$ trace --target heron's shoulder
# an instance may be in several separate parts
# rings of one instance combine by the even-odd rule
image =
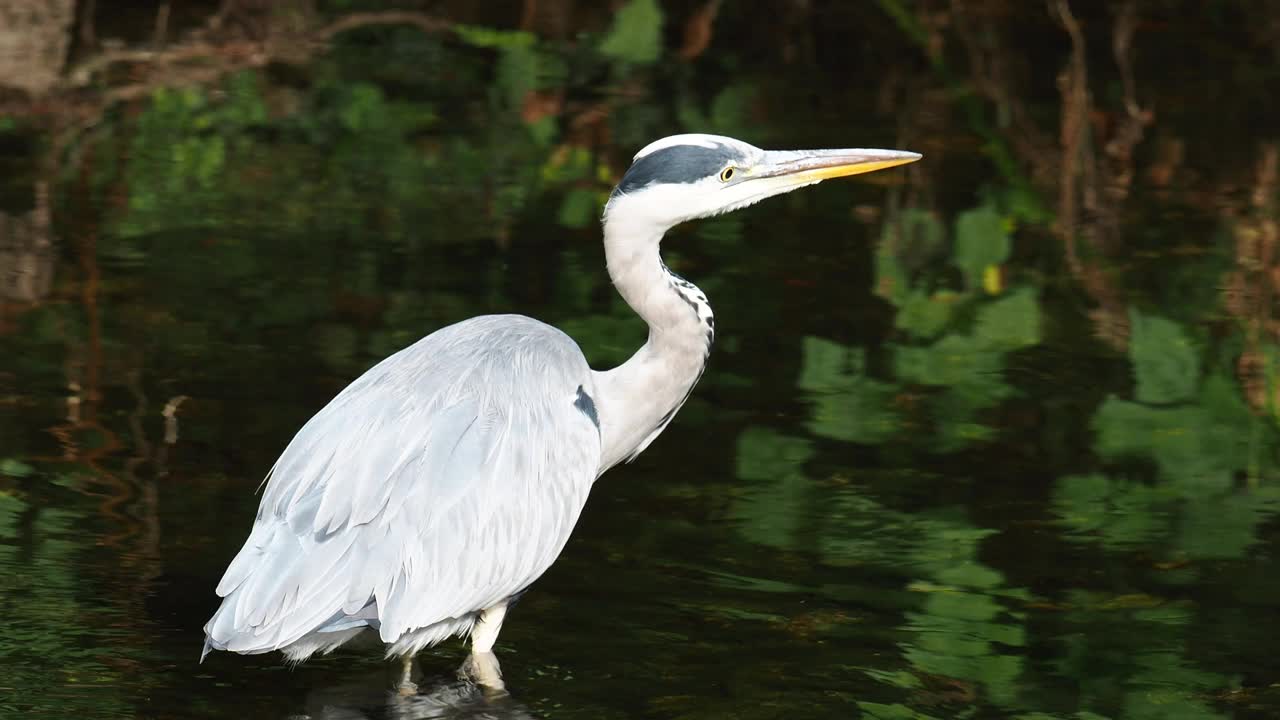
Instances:
[[[576,343],[565,333],[547,324],[522,315],[487,315],[472,318],[441,328],[381,362],[358,380],[354,385],[379,384],[385,386],[411,385],[420,393],[424,383],[432,386],[457,388],[462,384],[482,382],[494,390],[507,386],[525,386],[532,382],[552,386],[567,383],[579,383],[590,374],[589,365]]]
[[[566,334],[553,326],[539,320],[521,314],[493,314],[473,317],[438,330],[433,335],[467,337],[482,336],[492,339],[504,339],[517,342],[526,341],[566,344],[576,348],[576,343]]]
[[[585,365],[583,354],[575,341],[562,331],[548,324],[526,316],[514,314],[500,314],[473,317],[438,330],[419,342],[427,352],[455,353],[482,358],[508,358],[514,356],[537,355],[547,359],[561,359],[568,362],[580,360]]]

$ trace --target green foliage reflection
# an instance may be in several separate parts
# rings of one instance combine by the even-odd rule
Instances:
[[[1245,406],[1238,384],[1217,370],[1202,373],[1202,352],[1192,344],[1185,329],[1173,321],[1130,310],[1133,332],[1129,355],[1134,375],[1135,401],[1110,396],[1098,408],[1093,420],[1098,455],[1109,461],[1140,460],[1151,463],[1156,473],[1153,480],[1098,475],[1063,477],[1055,489],[1055,509],[1079,539],[1093,539],[1117,549],[1156,545],[1168,556],[1201,559],[1239,559],[1256,542],[1259,525],[1280,509],[1280,491],[1271,484],[1240,487],[1240,479],[1257,471],[1258,457],[1274,458],[1275,432]]]
[[[138,681],[121,671],[136,653],[120,643],[120,633],[111,628],[122,620],[102,598],[86,598],[82,590],[84,579],[77,572],[79,555],[84,551],[81,534],[86,522],[85,508],[37,507],[0,487],[0,597],[6,600],[8,617],[0,625],[0,660],[6,669],[8,687],[22,689],[9,696],[0,708],[15,701],[27,713],[56,715],[79,709],[111,717],[125,717],[130,711],[128,700],[110,690]]]
[[[850,349],[820,338],[805,337],[803,347],[803,365],[797,386],[806,392],[814,405],[808,425],[815,435],[852,442],[873,443],[886,439],[899,428],[900,423],[891,405],[896,388],[891,384],[867,377],[865,351],[857,348]]]

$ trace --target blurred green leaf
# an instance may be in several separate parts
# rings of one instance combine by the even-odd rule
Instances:
[[[1175,540],[1178,547],[1192,558],[1229,560],[1243,558],[1252,546],[1259,543],[1259,527],[1280,512],[1280,489],[1269,486],[1250,491],[1213,497],[1202,500],[1184,502]]]
[[[964,273],[967,286],[971,289],[981,287],[984,270],[989,267],[999,265],[1007,261],[1011,250],[1011,244],[1001,215],[989,206],[985,205],[960,214],[956,221],[954,263]]]
[[[368,83],[359,83],[352,86],[346,96],[344,106],[340,114],[341,120],[347,129],[358,133],[382,127],[388,115],[382,90],[378,86]]]
[[[612,27],[600,44],[600,52],[604,55],[619,61],[636,64],[647,64],[656,61],[661,54],[663,13],[656,0],[631,0],[615,13]]]
[[[558,222],[563,226],[577,229],[586,227],[596,220],[599,207],[597,201],[597,192],[581,188],[572,188],[565,195],[561,203],[557,218]]]
[[[462,24],[454,24],[451,29],[461,41],[475,47],[500,49],[531,48],[537,44],[537,36],[531,32],[500,30],[488,27]]]
[[[1014,393],[1004,376],[1004,357],[1008,352],[1037,344],[1040,340],[1040,310],[1036,291],[1031,288],[1021,288],[1002,297],[979,304],[972,334],[948,334],[928,346],[901,345],[893,348],[894,371],[897,378],[905,383],[946,388],[944,392],[929,400],[937,426],[933,450],[939,452],[953,451],[990,438],[995,432],[975,417],[978,412],[996,405]]]
[[[1114,458],[1129,456],[1152,458],[1164,477],[1191,492],[1226,490],[1233,484],[1233,473],[1248,468],[1250,436],[1248,432],[1250,419],[1247,415],[1232,417],[1213,413],[1199,405],[1176,407],[1152,407],[1111,397],[1104,402],[1095,415],[1093,425],[1097,434],[1097,450],[1103,457]]]
[[[973,336],[993,351],[1007,351],[1025,348],[1038,344],[1041,340],[1040,325],[1040,311],[1037,290],[1031,287],[1023,287],[979,308]]]
[[[1129,352],[1133,364],[1136,381],[1136,398],[1140,403],[1165,404],[1188,400],[1195,394],[1200,374],[1199,350],[1193,346],[1180,324],[1161,317],[1144,315],[1134,307],[1130,311],[1131,334]]]
[[[527,95],[538,87],[540,63],[540,57],[536,50],[530,47],[517,46],[504,49],[499,60],[497,72],[497,84],[509,108],[517,109],[522,107]]]
[[[1105,459],[1140,458],[1152,460],[1160,475],[1151,488],[1128,481],[1095,477],[1061,480],[1055,504],[1059,513],[1070,524],[1084,532],[1096,533],[1103,542],[1116,545],[1161,541],[1190,556],[1200,558],[1240,558],[1257,540],[1258,526],[1280,510],[1280,491],[1268,486],[1250,488],[1246,493],[1237,489],[1237,477],[1250,471],[1256,454],[1265,453],[1273,441],[1271,434],[1258,432],[1258,421],[1244,404],[1233,380],[1215,372],[1207,377],[1195,396],[1176,406],[1152,406],[1111,397],[1104,401],[1093,418],[1097,452]]]
[[[21,478],[30,476],[34,471],[33,467],[14,458],[4,458],[0,460],[0,475],[6,475],[12,477]]]
[[[900,422],[891,404],[897,388],[889,384],[865,376],[865,351],[857,348],[850,349],[833,342],[814,337],[805,337],[803,341],[803,362],[797,386],[806,391],[813,406],[808,427],[817,435],[844,441],[870,444],[882,441],[898,430]]]
[[[1167,509],[1161,506],[1170,499],[1167,491],[1132,481],[1112,478],[1099,474],[1060,477],[1055,484],[1053,496],[1053,510],[1071,530],[1067,535],[1068,539],[1100,542],[1107,546],[1119,549],[1130,549],[1162,539],[1169,531]]]
[[[858,377],[865,371],[865,351],[858,348],[850,349],[838,343],[821,338],[806,336],[802,341],[803,364],[796,384],[800,389],[821,392],[837,391],[847,386],[851,379]]]
[[[227,100],[220,110],[224,122],[240,126],[260,125],[268,122],[268,110],[264,99],[261,85],[257,74],[251,71],[241,71],[231,76],[227,83]]]
[[[911,663],[925,672],[946,677],[961,678],[981,683],[992,702],[1007,707],[1017,705],[1018,679],[1023,672],[1024,659],[1021,655],[999,654],[989,643],[971,636],[972,628],[961,623],[949,622],[924,615],[913,615],[920,640],[905,650],[904,655]]]
[[[947,533],[930,535],[927,544],[915,553],[927,562],[935,579],[947,585],[930,589],[919,612],[908,613],[908,626],[915,635],[904,643],[904,656],[920,671],[933,675],[968,680],[981,684],[992,701],[1006,707],[1015,707],[1024,661],[1023,655],[1003,652],[1002,647],[1021,647],[1027,644],[1025,629],[991,593],[1003,583],[1001,575],[976,560],[977,542],[990,531],[953,525]],[[958,581],[977,591],[958,590],[948,587]]]
[[[895,327],[905,330],[917,339],[931,339],[942,333],[952,320],[955,307],[957,303],[957,296],[952,293],[935,293],[931,295],[919,290],[912,289],[905,297],[900,308],[894,319]]]
[[[1212,710],[1203,698],[1203,694],[1222,687],[1226,684],[1222,675],[1202,671],[1189,667],[1182,653],[1158,650],[1147,650],[1136,657],[1136,663],[1142,670],[1129,679],[1130,690],[1124,694],[1122,717],[1128,720],[1226,720],[1229,716]]]
[[[739,524],[739,531],[752,542],[782,549],[795,549],[806,523],[805,519],[812,482],[804,475],[803,466],[814,454],[809,440],[780,434],[768,428],[749,427],[739,435],[735,456],[736,476],[751,483],[742,489],[734,500],[731,515]]]
[[[783,435],[767,428],[753,426],[746,429],[739,435],[735,463],[737,477],[749,480],[775,480],[785,477],[803,477],[802,467],[813,455],[812,444],[810,440]]]
[[[19,520],[18,516],[26,509],[26,504],[19,498],[4,492],[0,492],[0,539],[7,540],[14,540],[17,536],[16,526]]]
[[[861,668],[864,673],[878,682],[905,689],[916,689],[922,686],[920,678],[913,674],[904,670],[891,671],[875,668]]]
[[[989,392],[993,401],[1009,393],[1002,379],[1002,357],[999,350],[992,347],[981,339],[965,335],[948,335],[933,344],[925,347],[903,346],[895,347],[894,364],[896,376],[903,381],[924,385],[947,386],[969,386],[981,392]]]

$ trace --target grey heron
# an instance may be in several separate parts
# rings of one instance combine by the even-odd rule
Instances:
[[[472,658],[496,669],[492,651],[510,601],[550,568],[569,538],[594,482],[610,467],[636,457],[669,425],[703,372],[714,336],[714,319],[705,294],[664,266],[658,249],[665,232],[677,224],[730,211],[822,180],[888,168],[918,160],[917,153],[870,149],[767,151],[723,135],[685,134],[657,140],[639,151],[603,209],[603,237],[608,273],[621,296],[648,325],[648,339],[629,360],[612,370],[593,371],[575,341],[552,326],[521,315],[485,315],[444,327],[385,359],[354,380],[300,429],[271,469],[250,535],[215,588],[223,602],[206,625],[202,658],[212,649],[248,654],[280,651],[293,662],[331,651],[365,631],[377,632],[388,656],[405,662],[401,688],[412,688],[409,675],[414,654],[451,636],[470,636]]]

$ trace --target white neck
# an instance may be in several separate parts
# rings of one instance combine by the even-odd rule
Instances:
[[[671,273],[660,260],[659,244],[665,229],[645,223],[633,223],[615,213],[607,217],[604,228],[604,242],[609,275],[622,297],[649,326],[648,340],[627,362],[612,370],[595,373],[596,400],[601,426],[603,449],[601,471],[638,454],[666,427],[699,379],[707,361],[713,336],[714,320],[704,294],[692,284]]]

